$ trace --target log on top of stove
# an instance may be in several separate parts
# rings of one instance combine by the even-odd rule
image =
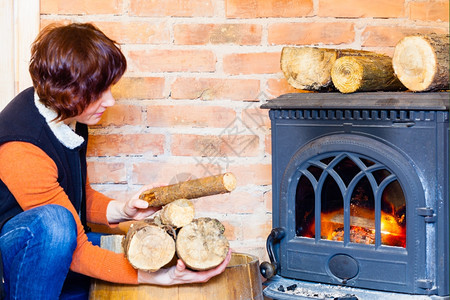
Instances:
[[[372,56],[379,57],[383,55],[368,51],[348,49],[332,49],[312,47],[283,47],[281,55],[280,65],[284,75],[290,85],[297,89],[310,90],[316,91],[323,90],[336,90],[333,85],[331,75],[331,70],[336,60],[345,56]]]
[[[396,74],[402,83],[408,88],[413,91],[426,91],[444,89],[449,90],[449,34],[431,34],[429,35],[414,35],[405,37],[396,45],[392,62]]]
[[[449,34],[437,34],[423,35],[417,34],[412,36],[408,36],[401,40],[396,46],[393,58],[389,56],[370,51],[347,49],[334,49],[311,47],[283,47],[281,54],[280,67],[288,83],[296,89],[312,91],[334,91],[338,90],[343,93],[348,93],[364,91],[386,91],[410,89],[412,91],[426,91],[449,90]]]
[[[348,93],[379,90],[384,91],[397,91],[406,90],[405,86],[400,81],[395,75],[392,66],[392,59],[386,56],[358,57],[344,56],[346,57],[339,58],[333,65],[331,72],[331,76],[333,83],[338,90],[343,93]]]

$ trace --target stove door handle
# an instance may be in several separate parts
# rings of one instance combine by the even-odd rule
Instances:
[[[280,228],[273,228],[266,241],[266,246],[269,258],[271,262],[265,262],[261,263],[260,268],[260,272],[265,279],[269,279],[276,274],[280,267],[276,257],[274,249],[276,244],[285,237],[286,232],[284,228],[278,227]]]

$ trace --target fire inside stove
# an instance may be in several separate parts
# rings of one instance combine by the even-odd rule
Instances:
[[[324,240],[339,241],[369,245],[376,244],[377,236],[382,245],[406,248],[406,201],[401,187],[395,175],[384,166],[374,160],[345,153],[322,158],[309,160],[306,166],[302,169],[296,192],[296,233],[298,237],[314,238],[318,235]]]

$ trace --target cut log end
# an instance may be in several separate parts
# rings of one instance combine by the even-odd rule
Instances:
[[[331,71],[331,77],[335,86],[340,92],[345,93],[350,93],[354,92],[359,89],[364,73],[364,69],[362,65],[354,61],[352,57],[343,57],[338,60],[334,65]]]
[[[362,92],[377,91],[395,91],[404,90],[405,88],[395,75],[392,66],[392,61],[390,57],[382,55],[374,55],[370,56],[345,56],[338,59],[336,61],[332,68],[331,75],[334,86],[342,93]]]
[[[179,258],[183,260],[187,267],[194,270],[207,270],[215,267],[222,263],[228,253],[229,243],[227,239],[223,234],[225,229],[221,222],[216,219],[206,218],[199,218],[194,220],[189,224],[181,228],[177,236],[176,245],[176,251]]]
[[[280,65],[286,79],[290,85],[297,89],[308,90],[322,90],[332,86],[330,75],[331,66],[337,58],[336,51],[329,49],[323,49],[311,47],[285,47],[282,49]]]
[[[395,71],[402,83],[411,90],[416,91],[421,91],[427,89],[434,79],[436,71],[436,56],[433,49],[430,44],[418,36],[412,36],[404,39],[397,44],[394,54],[394,61],[396,62],[394,65]]]
[[[225,189],[229,192],[233,191],[236,187],[236,183],[237,183],[235,176],[231,173],[225,173],[223,177],[223,184]]]
[[[178,228],[182,227],[190,223],[194,218],[195,214],[195,210],[192,201],[185,199],[179,199],[175,201],[168,204],[163,207],[159,214],[160,222],[165,225],[169,225],[173,227]]]
[[[137,223],[131,226],[123,242],[123,246],[127,259],[134,268],[147,271],[156,271],[170,262],[173,258],[175,254],[175,242],[172,236],[167,233],[163,228],[152,224]]]
[[[410,90],[415,92],[419,92],[441,90],[449,90],[449,34],[433,34],[418,34],[405,37],[396,45],[392,62],[395,73],[401,82]]]

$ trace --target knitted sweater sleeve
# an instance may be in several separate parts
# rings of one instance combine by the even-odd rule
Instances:
[[[88,240],[76,211],[65,192],[57,181],[57,167],[51,158],[37,146],[23,142],[9,142],[0,146],[0,178],[6,185],[20,205],[25,210],[47,204],[56,204],[66,207],[73,215],[77,225],[77,247],[73,255],[71,270],[96,278],[117,283],[137,284],[137,271],[131,266],[123,255],[92,245]],[[106,221],[106,203],[109,201],[107,197],[87,187],[88,209],[92,209],[91,219],[99,221]],[[99,197],[100,204],[94,205],[95,197]],[[103,211],[104,215],[100,217]]]

